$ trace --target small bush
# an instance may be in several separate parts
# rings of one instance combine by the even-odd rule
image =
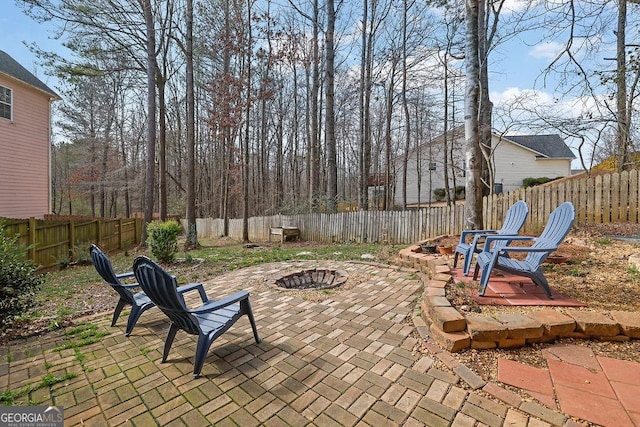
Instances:
[[[547,183],[557,179],[559,178],[554,178],[542,177],[536,178],[530,177],[528,178],[524,178],[523,181],[523,187],[526,188],[535,186]]]
[[[82,243],[76,244],[73,250],[75,259],[78,265],[88,265],[92,264],[92,260],[90,254],[90,243],[86,242]]]
[[[436,200],[441,201],[439,200],[444,200],[446,193],[445,189],[443,188],[438,188],[434,190],[433,191],[434,195],[436,199]]]
[[[4,221],[0,220],[0,316],[2,320],[0,328],[4,329],[12,323],[14,318],[22,314],[32,305],[35,292],[43,284],[43,277],[36,273],[36,266],[26,256],[26,249],[18,244],[18,236],[8,236],[4,225]]]
[[[456,186],[455,189],[455,197],[457,200],[461,200],[465,199],[465,190],[466,190],[465,186]]]
[[[154,221],[148,224],[147,229],[147,241],[150,251],[157,260],[164,263],[171,263],[175,260],[175,256],[178,251],[178,246],[177,239],[182,230],[180,224],[173,220],[164,222]]]

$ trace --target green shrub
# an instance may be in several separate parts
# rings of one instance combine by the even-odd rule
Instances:
[[[33,297],[36,291],[43,282],[43,277],[36,273],[36,266],[26,256],[26,249],[18,244],[18,236],[8,236],[3,219],[0,222],[0,316],[2,320],[0,328],[4,329],[10,325],[14,318],[24,313],[33,303]]]
[[[552,178],[544,177],[534,178],[530,177],[528,178],[524,178],[523,181],[523,186],[524,188],[531,187],[547,183],[556,179],[558,178]]]
[[[444,199],[446,194],[446,192],[444,188],[438,188],[434,190],[433,191],[434,195],[436,199],[437,200],[439,201]]]
[[[465,199],[465,190],[466,190],[465,186],[456,186],[455,189],[455,197],[457,200],[461,200]]]
[[[154,221],[148,224],[147,229],[147,242],[152,255],[159,261],[165,263],[172,263],[178,250],[178,246],[177,239],[182,230],[180,225],[177,221],[171,220],[164,222]]]

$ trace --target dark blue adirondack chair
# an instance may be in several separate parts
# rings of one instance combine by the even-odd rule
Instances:
[[[131,311],[127,323],[125,335],[129,336],[142,313],[156,305],[142,292],[135,293],[131,291],[141,287],[136,283],[126,284],[121,281],[133,277],[135,273],[131,272],[116,274],[108,257],[101,249],[94,244],[90,245],[90,254],[95,268],[104,281],[108,284],[119,294],[120,298],[116,306],[113,316],[111,326],[114,327],[123,309],[127,305],[131,305]],[[197,288],[197,284],[189,284],[179,288],[177,292],[186,292]]]
[[[510,236],[509,235],[517,236],[525,222],[528,214],[528,206],[524,201],[520,200],[515,203],[508,209],[501,229],[497,230],[466,230],[461,233],[460,240],[455,249],[454,262],[452,267],[456,268],[459,255],[464,255],[464,262],[463,275],[468,276],[472,260],[474,254],[483,251],[479,244],[490,235]],[[473,239],[469,242],[466,240],[473,235]],[[506,240],[503,245],[509,244]]]
[[[245,291],[240,291],[219,300],[209,300],[204,292],[200,294],[203,303],[199,308],[189,309],[186,305],[182,294],[176,291],[176,278],[168,273],[158,264],[146,257],[135,258],[133,267],[135,276],[145,293],[171,320],[171,325],[166,339],[163,353],[162,362],[165,362],[177,332],[181,330],[198,337],[194,363],[194,379],[199,376],[211,344],[226,331],[243,315],[247,315],[251,325],[256,343],[261,343],[257,330],[249,299],[249,293]]]
[[[543,288],[548,298],[553,299],[549,285],[541,269],[541,265],[550,253],[555,251],[570,231],[575,219],[575,213],[574,206],[569,201],[560,205],[550,214],[547,224],[539,237],[519,236],[488,236],[483,250],[478,256],[473,278],[477,280],[478,272],[482,270],[480,282],[481,288],[479,295],[483,296],[491,274],[494,269],[531,278],[535,284]],[[517,241],[534,241],[533,245],[528,247],[515,247],[505,246],[492,250],[490,245],[504,240]],[[523,261],[512,259],[507,255],[514,252],[527,253],[526,257]]]

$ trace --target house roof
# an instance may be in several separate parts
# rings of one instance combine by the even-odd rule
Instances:
[[[16,79],[45,93],[56,99],[61,99],[59,95],[51,89],[44,83],[20,64],[4,51],[0,50],[0,73],[7,75],[11,78]]]
[[[502,137],[516,144],[533,151],[537,152],[542,157],[553,159],[574,159],[575,156],[569,147],[568,147],[560,136],[556,134],[552,134],[548,135],[509,135]]]

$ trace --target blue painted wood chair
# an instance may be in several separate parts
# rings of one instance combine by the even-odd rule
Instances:
[[[176,278],[168,273],[159,265],[150,259],[142,256],[134,260],[134,273],[137,280],[148,297],[169,317],[171,324],[165,343],[162,359],[163,364],[165,362],[177,332],[182,330],[189,334],[198,336],[194,365],[194,378],[199,377],[205,360],[212,343],[225,332],[243,315],[247,315],[253,331],[254,338],[257,344],[261,342],[258,333],[249,300],[249,293],[245,291],[240,291],[219,300],[209,300],[204,292],[200,294],[203,304],[195,309],[191,309],[186,306],[183,295],[176,291]]]
[[[117,292],[120,297],[113,314],[111,326],[115,326],[118,319],[124,307],[130,304],[131,310],[128,319],[125,334],[128,337],[131,333],[142,313],[155,305],[144,292],[132,292],[141,287],[138,283],[126,284],[122,281],[134,277],[134,272],[129,272],[118,274],[115,273],[110,260],[106,254],[97,245],[91,244],[89,251],[94,267],[103,280],[113,288]],[[179,288],[178,292],[186,292],[197,288],[198,284],[189,284]]]
[[[520,200],[515,203],[508,209],[501,229],[495,230],[488,229],[484,230],[467,230],[462,232],[458,243],[455,249],[453,267],[456,268],[459,255],[464,255],[464,261],[463,274],[468,277],[472,260],[474,254],[482,251],[481,243],[490,235],[498,235],[505,236],[512,235],[517,236],[525,222],[528,214],[528,206],[524,201]],[[472,236],[474,237],[469,241],[467,240]],[[509,242],[505,241],[503,247]]]
[[[575,218],[575,208],[569,201],[560,205],[550,214],[547,224],[539,237],[519,236],[487,236],[483,251],[478,255],[473,278],[477,279],[479,271],[483,270],[480,280],[481,289],[479,295],[484,295],[491,273],[493,269],[531,278],[535,284],[542,287],[549,299],[553,299],[549,285],[541,269],[541,265],[550,253],[556,250],[572,228]],[[533,245],[526,247],[515,247],[507,246],[491,249],[492,244],[505,240],[514,241],[532,241]],[[526,258],[522,261],[510,258],[508,253],[527,253]]]

